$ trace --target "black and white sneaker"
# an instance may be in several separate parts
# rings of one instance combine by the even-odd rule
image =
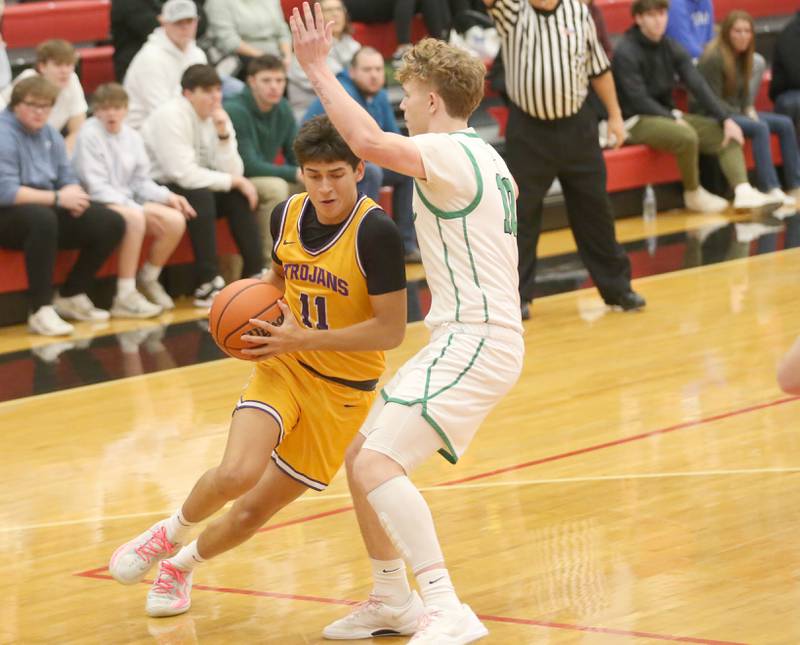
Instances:
[[[216,295],[225,287],[225,282],[223,278],[218,275],[212,281],[204,283],[197,288],[194,293],[193,306],[200,308],[210,308]]]

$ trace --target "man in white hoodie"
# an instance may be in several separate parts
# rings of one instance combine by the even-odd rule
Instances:
[[[133,59],[125,75],[123,84],[129,96],[129,112],[127,122],[135,129],[139,129],[147,117],[158,107],[180,94],[180,83],[182,74],[190,65],[207,63],[207,56],[195,43],[198,23],[197,5],[191,0],[168,0],[163,6],[160,18],[162,26],[153,31],[145,44]]]
[[[186,223],[195,256],[195,282],[194,305],[207,308],[225,284],[217,267],[216,218],[225,217],[244,263],[242,274],[245,278],[258,276],[264,268],[264,252],[255,214],[259,199],[255,186],[243,176],[244,164],[238,153],[235,131],[227,114],[222,107],[221,79],[211,65],[195,64],[186,69],[181,78],[182,95],[166,102],[152,113],[142,126],[141,131],[152,165],[152,176],[174,193],[185,196],[197,215]]]

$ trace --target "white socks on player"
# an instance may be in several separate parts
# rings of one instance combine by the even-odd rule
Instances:
[[[433,519],[428,506],[421,494],[406,476],[400,476],[383,483],[366,496],[394,545],[411,566],[416,575],[421,594],[426,604],[431,604],[444,608],[459,608],[461,604],[456,595],[446,569],[442,567],[416,574],[419,571],[443,562],[444,558],[436,535]]]
[[[186,544],[187,539],[194,523],[190,522],[183,517],[182,508],[178,508],[166,521],[165,525],[167,537],[172,543],[181,544]]]
[[[403,559],[389,560],[380,560],[370,559],[374,584],[371,595],[378,598],[388,605],[394,607],[400,607],[406,604],[411,593],[406,574],[406,567]]]
[[[194,540],[189,544],[181,548],[181,550],[174,556],[167,560],[178,568],[184,571],[192,571],[196,566],[205,561],[199,554],[197,550],[197,540]]]

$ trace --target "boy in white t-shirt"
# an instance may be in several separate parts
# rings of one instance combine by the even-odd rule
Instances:
[[[64,135],[67,151],[71,155],[78,131],[85,121],[88,107],[83,90],[75,70],[77,55],[75,48],[67,41],[59,39],[52,39],[42,43],[37,47],[35,68],[23,71],[3,93],[3,99],[8,102],[14,85],[21,80],[39,74],[59,88],[60,91],[49,117],[47,123]]]
[[[323,630],[328,639],[355,639],[386,635],[414,634],[413,645],[463,645],[484,637],[489,631],[455,593],[427,503],[408,477],[413,470],[437,452],[453,464],[463,455],[485,417],[519,379],[524,353],[517,279],[516,185],[503,159],[466,124],[483,96],[485,66],[467,53],[438,40],[424,39],[406,52],[396,76],[406,93],[401,105],[411,137],[381,131],[373,119],[348,94],[325,63],[333,38],[318,3],[314,15],[304,2],[305,21],[295,8],[291,20],[295,54],[339,133],[359,157],[413,178],[415,226],[428,285],[431,291],[431,309],[424,322],[431,328],[431,340],[387,382],[345,458],[350,488],[362,535],[372,564],[374,586],[369,600]],[[409,589],[404,561],[411,565],[420,594]]]
[[[97,87],[92,100],[94,116],[85,123],[78,136],[72,162],[83,186],[93,201],[105,204],[122,215],[126,223],[126,231],[120,245],[117,291],[111,310],[111,316],[127,318],[145,318],[155,316],[166,310],[174,308],[174,303],[158,281],[161,269],[179,242],[186,228],[186,219],[197,215],[185,198],[158,184],[150,178],[150,164],[141,135],[124,122],[128,107],[128,96],[123,87],[115,82]],[[146,261],[139,274],[137,291],[136,271],[145,234],[155,237]]]

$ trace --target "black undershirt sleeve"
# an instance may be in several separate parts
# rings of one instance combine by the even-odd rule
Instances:
[[[270,230],[273,243],[273,248],[271,252],[272,259],[276,264],[281,265],[282,263],[275,254],[274,243],[278,238],[280,231],[283,214],[287,202],[283,201],[274,208],[270,217]]]
[[[400,290],[406,287],[404,249],[401,236],[396,226],[386,213],[376,209],[368,213],[363,220],[358,232],[357,243],[360,260],[366,274],[368,293],[372,295],[379,295]]]

